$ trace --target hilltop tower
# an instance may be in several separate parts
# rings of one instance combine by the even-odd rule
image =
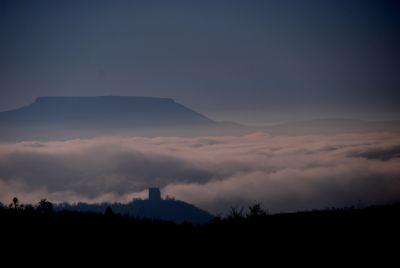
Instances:
[[[148,191],[149,195],[148,196],[149,201],[160,201],[161,199],[161,193],[159,189],[160,188],[149,188]]]

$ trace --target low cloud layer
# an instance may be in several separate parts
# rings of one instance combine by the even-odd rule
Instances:
[[[112,201],[127,202],[136,197],[144,197],[146,188],[150,186],[161,186],[164,195],[169,195],[197,205],[214,213],[225,212],[232,206],[246,206],[255,202],[260,202],[272,212],[354,205],[361,203],[365,205],[400,201],[400,135],[387,133],[367,134],[346,134],[331,136],[302,136],[298,137],[278,136],[270,136],[261,132],[250,135],[239,137],[224,136],[192,138],[163,137],[155,138],[102,138],[56,142],[25,142],[0,144],[0,202],[8,203],[13,196],[18,196],[22,202],[35,202],[42,198],[47,198],[55,202],[74,202],[78,201],[93,202]]]

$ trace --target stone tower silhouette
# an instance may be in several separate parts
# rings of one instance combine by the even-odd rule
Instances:
[[[160,188],[156,188],[152,187],[154,188],[149,188],[148,190],[149,196],[148,194],[148,199],[151,201],[160,201],[161,199],[161,193],[159,189]]]

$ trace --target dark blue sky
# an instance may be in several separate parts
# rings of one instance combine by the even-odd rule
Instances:
[[[375,119],[400,118],[400,4],[396,1],[341,0],[323,1],[318,0],[228,1],[110,1],[39,1],[0,0],[0,111],[25,105],[38,96],[51,95],[132,95],[170,97],[216,119],[231,120],[243,122],[267,122],[308,118],[337,116]]]

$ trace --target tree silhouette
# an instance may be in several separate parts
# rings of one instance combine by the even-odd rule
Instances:
[[[227,219],[233,221],[233,222],[237,221],[241,221],[245,219],[244,210],[245,209],[241,208],[231,207],[231,210],[229,215]]]
[[[267,212],[260,207],[262,206],[258,203],[254,205],[249,207],[249,213],[247,214],[247,218],[253,219],[257,219],[263,217],[265,217],[267,214]]]
[[[17,209],[19,208],[19,201],[17,197],[14,197],[12,200],[12,202],[9,206],[10,208]]]
[[[106,217],[113,217],[115,214],[112,209],[108,206],[105,211],[104,214]]]
[[[49,214],[53,212],[53,204],[45,199],[43,199],[38,203],[37,210],[37,211],[45,214]]]

